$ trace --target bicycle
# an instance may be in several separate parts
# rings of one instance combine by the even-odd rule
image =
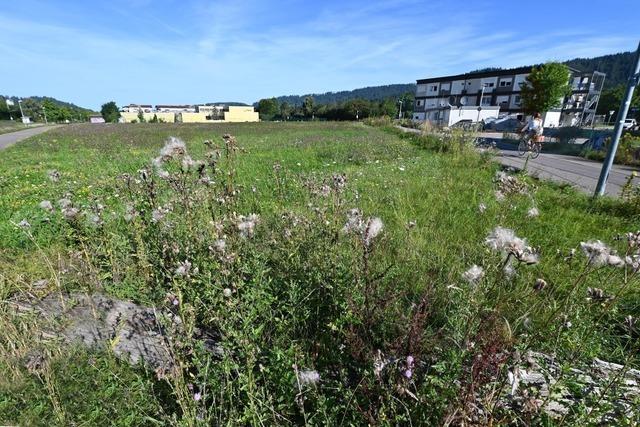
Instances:
[[[536,159],[539,155],[542,148],[542,144],[541,137],[535,134],[525,133],[522,137],[518,146],[518,152],[519,156],[523,156],[529,152],[532,159]]]

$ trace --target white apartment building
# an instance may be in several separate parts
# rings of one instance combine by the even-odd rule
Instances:
[[[523,116],[520,91],[532,67],[520,67],[520,68],[492,70],[417,80],[413,119],[417,121],[430,121],[436,124],[449,126],[461,120],[481,121],[487,118],[511,114]],[[545,126],[576,125],[590,125],[595,117],[595,112],[604,81],[605,75],[598,72],[584,73],[571,68],[572,94],[563,101],[562,107],[545,113],[544,118]]]

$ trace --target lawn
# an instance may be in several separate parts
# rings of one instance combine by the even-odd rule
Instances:
[[[218,359],[205,355],[186,332],[176,337],[179,374],[160,377],[140,366],[131,367],[108,352],[37,342],[28,324],[3,309],[4,332],[0,332],[0,370],[11,373],[0,379],[0,423],[113,425],[396,424],[442,423],[473,412],[469,400],[508,369],[516,355],[531,350],[552,354],[568,366],[597,357],[639,369],[637,332],[624,330],[625,319],[640,317],[638,277],[631,267],[602,266],[582,254],[579,243],[599,239],[624,255],[628,244],[617,236],[638,230],[638,213],[613,199],[594,202],[570,189],[515,176],[496,183],[497,164],[468,148],[446,149],[448,141],[428,140],[361,123],[266,123],[197,125],[166,124],[70,125],[32,138],[0,152],[0,297],[3,301],[46,292],[33,285],[47,278],[50,291],[100,292],[146,305],[165,306],[168,294],[180,301],[175,309],[185,323],[215,329],[226,353]],[[499,246],[495,252],[486,241],[496,226],[511,229],[532,247]],[[184,140],[189,155],[206,163],[185,165],[181,147],[152,164],[170,135]],[[46,367],[35,373],[22,365],[30,350],[37,347],[48,355]],[[495,419],[524,422],[521,414],[495,408]],[[572,407],[574,420],[591,421],[596,413]],[[227,246],[221,258],[211,246],[223,239]],[[73,210],[57,208],[59,199],[69,199]],[[465,274],[474,264],[482,268],[482,274]],[[53,213],[38,206],[50,200]],[[540,259],[526,266],[526,255]],[[163,180],[161,171],[176,178]]]
[[[26,126],[19,121],[1,120],[0,121],[0,134],[2,134],[7,133],[26,128]]]

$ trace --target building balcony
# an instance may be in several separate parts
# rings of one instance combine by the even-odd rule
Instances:
[[[498,94],[503,93],[512,92],[513,90],[513,86],[500,86],[502,87],[497,87],[494,89],[494,93]]]

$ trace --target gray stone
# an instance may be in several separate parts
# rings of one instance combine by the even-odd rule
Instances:
[[[43,338],[60,338],[69,343],[78,343],[91,348],[107,348],[120,358],[132,364],[142,363],[154,369],[170,369],[174,364],[170,348],[168,329],[181,333],[181,319],[169,311],[158,311],[152,307],[147,307],[99,294],[90,295],[77,293],[67,294],[53,293],[41,300],[14,302],[13,306],[19,314],[34,312],[47,324],[42,325],[50,329],[42,334]],[[216,344],[214,335],[197,330],[206,348],[213,353],[220,354],[221,348]]]

